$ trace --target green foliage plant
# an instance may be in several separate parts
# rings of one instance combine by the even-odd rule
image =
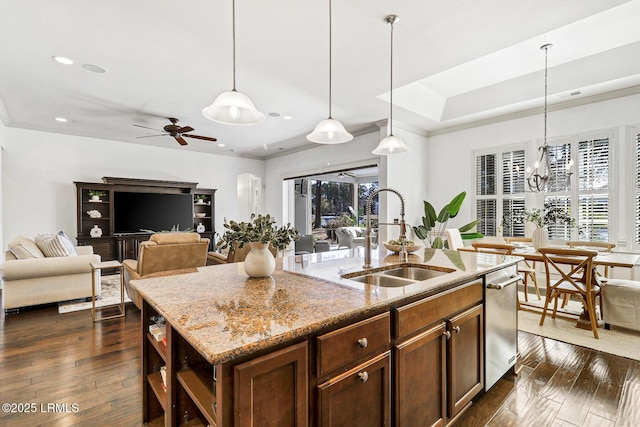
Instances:
[[[215,249],[219,248],[224,249],[228,247],[234,250],[237,243],[238,248],[242,248],[245,243],[258,242],[266,244],[269,243],[278,250],[283,250],[287,248],[291,242],[297,240],[299,236],[298,230],[289,223],[285,226],[277,227],[269,214],[265,215],[258,215],[252,214],[250,222],[237,222],[224,220],[224,225],[225,231],[216,244]]]
[[[448,219],[456,217],[466,196],[466,192],[463,191],[454,197],[448,204],[443,207],[437,215],[433,205],[427,201],[423,201],[424,205],[424,214],[421,225],[414,226],[413,229],[417,237],[425,242],[427,247],[436,248],[441,249],[445,247],[444,234],[447,227]],[[465,233],[462,238],[478,238],[483,237],[481,233],[466,233],[477,225],[479,218],[459,228],[460,233]]]
[[[507,215],[503,216],[503,225],[516,224],[522,224],[523,221],[531,222],[538,228],[545,228],[551,225],[567,225],[571,228],[576,227],[576,220],[569,215],[567,209],[550,202],[545,202],[543,208],[543,209],[536,208],[524,210],[515,210]]]
[[[100,197],[101,197],[107,194],[106,193],[105,191],[97,190],[88,190],[88,195],[91,197],[95,196]]]
[[[206,202],[207,198],[207,195],[200,194],[196,194],[195,193],[194,198],[196,201],[197,202],[203,203]]]

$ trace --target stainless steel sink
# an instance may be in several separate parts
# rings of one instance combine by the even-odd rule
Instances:
[[[416,282],[415,280],[411,280],[403,278],[380,274],[369,274],[350,278],[352,280],[371,285],[382,287],[400,287],[404,286],[409,285]]]
[[[431,269],[415,267],[403,267],[384,271],[382,273],[389,276],[398,277],[417,281],[421,281],[426,280],[443,275],[449,274],[452,271],[446,271]]]

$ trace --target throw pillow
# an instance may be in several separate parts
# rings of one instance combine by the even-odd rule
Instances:
[[[45,256],[39,248],[36,243],[32,238],[24,236],[18,236],[11,242],[8,245],[9,250],[12,252],[17,259],[38,258],[44,258]]]
[[[42,252],[47,257],[77,256],[77,252],[72,242],[62,231],[57,234],[38,234],[34,240]]]

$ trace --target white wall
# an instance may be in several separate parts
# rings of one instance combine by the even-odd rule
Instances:
[[[6,127],[2,144],[5,150],[2,157],[2,199],[4,207],[2,220],[3,246],[17,235],[34,235],[40,232],[53,232],[62,230],[70,236],[76,237],[76,203],[74,181],[100,182],[103,176],[195,182],[202,188],[217,188],[215,212],[216,216],[216,231],[222,232],[223,217],[233,218],[237,213],[237,175],[243,173],[250,173],[256,176],[263,176],[264,161],[201,153],[82,137],[11,128]]]
[[[0,122],[0,224],[2,224],[4,216],[3,209],[4,205],[3,203],[4,193],[2,189],[3,187],[3,166],[4,162],[3,159],[4,147],[6,136],[6,128],[1,119]],[[3,227],[0,227],[0,245],[3,241]],[[4,257],[0,257],[0,261],[4,259]],[[2,106],[0,103],[0,109]]]
[[[463,190],[467,190],[468,195],[458,216],[449,223],[453,226],[460,226],[472,221],[475,166],[472,157],[472,151],[477,150],[515,144],[524,142],[528,144],[527,154],[530,159],[526,162],[530,165],[537,154],[536,148],[542,143],[543,129],[543,115],[539,114],[464,130],[428,137],[428,152],[429,164],[427,184],[429,199],[438,209],[450,200],[454,195]],[[548,140],[603,130],[612,130],[615,168],[612,192],[617,199],[617,204],[611,204],[617,215],[613,221],[616,227],[616,236],[611,236],[616,241],[629,241],[631,229],[628,223],[631,219],[625,212],[633,212],[632,200],[628,200],[628,185],[629,179],[627,157],[633,154],[627,134],[627,126],[640,123],[640,95],[632,95],[624,97],[576,107],[548,112]]]

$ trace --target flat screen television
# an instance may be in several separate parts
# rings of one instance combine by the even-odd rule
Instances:
[[[134,192],[114,192],[114,233],[118,234],[125,233],[138,233],[142,230],[150,230],[157,231],[170,230],[176,225],[181,230],[193,227],[193,197],[189,194],[138,193]]]

